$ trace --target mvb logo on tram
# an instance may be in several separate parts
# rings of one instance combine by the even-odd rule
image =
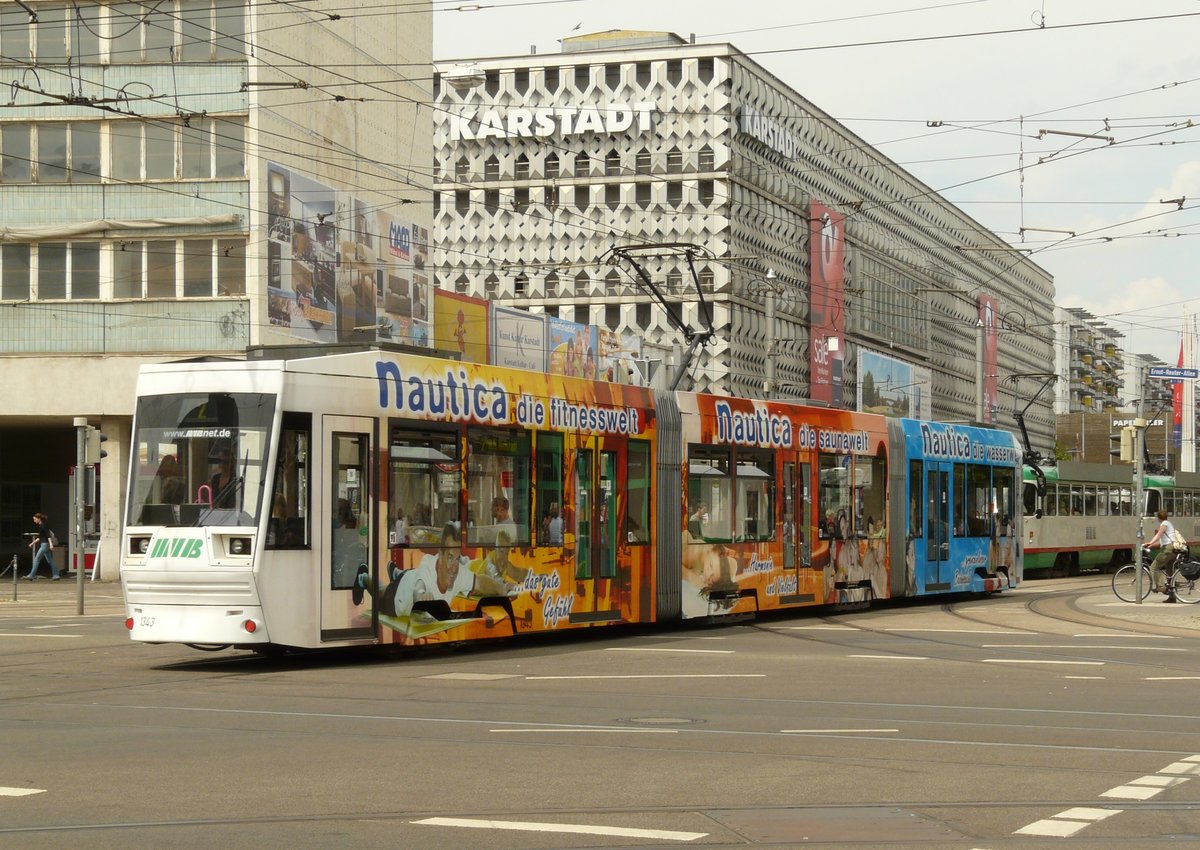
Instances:
[[[191,559],[197,559],[202,555],[203,541],[199,538],[184,538],[158,538],[155,542],[149,557],[153,558],[166,557],[173,557]]]

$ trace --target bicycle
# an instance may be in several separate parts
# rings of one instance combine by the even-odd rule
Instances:
[[[1168,600],[1173,599],[1190,604],[1200,603],[1200,562],[1190,561],[1189,552],[1185,550],[1176,554],[1173,560],[1164,571]],[[1112,578],[1112,587],[1116,596],[1124,602],[1137,602],[1137,568],[1133,563],[1119,568]],[[1148,564],[1153,560],[1154,552],[1147,547],[1143,547],[1142,584],[1142,600],[1147,597],[1154,588]]]

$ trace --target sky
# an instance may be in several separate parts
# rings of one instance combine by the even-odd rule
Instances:
[[[1122,347],[1176,364],[1185,311],[1200,311],[1200,50],[1200,2],[1193,0],[841,0],[835,3],[695,0],[686,3],[643,0],[510,0],[476,4],[434,0],[434,57],[438,60],[560,52],[563,37],[616,29],[670,31],[703,44],[729,42],[1001,238],[1022,248],[1055,279],[1057,305],[1086,309],[1126,337]]]

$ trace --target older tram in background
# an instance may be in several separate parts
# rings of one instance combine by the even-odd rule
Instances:
[[[1021,450],[1008,432],[751,399],[673,392],[375,350],[351,353],[144,366],[139,378],[121,566],[131,637],[138,641],[258,649],[461,641],[616,624],[667,622],[898,597],[996,591],[1021,581],[1023,555],[1018,490]]]

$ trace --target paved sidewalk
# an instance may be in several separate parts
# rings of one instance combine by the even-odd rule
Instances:
[[[1078,597],[1076,604],[1081,610],[1098,615],[1157,626],[1195,630],[1200,633],[1200,604],[1167,603],[1163,594],[1151,593],[1141,604],[1120,601],[1112,591],[1109,576],[1104,576],[1103,584]]]
[[[75,573],[63,574],[61,581],[53,582],[47,577],[42,577],[35,581],[18,580],[14,591],[12,576],[10,572],[0,579],[0,619],[31,616],[75,616],[78,611],[78,588]],[[124,616],[124,602],[120,582],[92,581],[85,576],[83,591],[84,615],[101,615]]]

